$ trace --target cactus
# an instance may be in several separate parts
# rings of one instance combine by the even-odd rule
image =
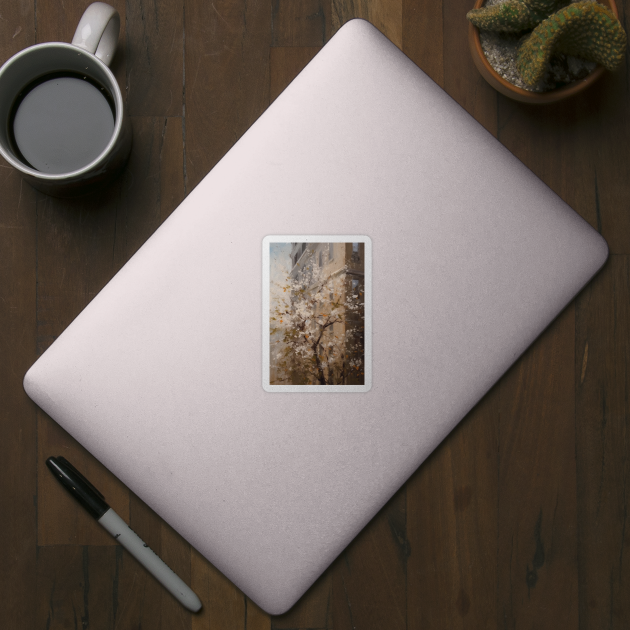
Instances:
[[[564,53],[598,63],[610,70],[616,69],[623,59],[627,40],[626,35],[615,15],[607,8],[595,2],[586,0],[566,6],[540,23],[524,41],[519,50],[517,60],[517,68],[523,79],[528,85],[533,85],[542,79],[548,67],[549,60],[554,53]]]
[[[469,11],[466,16],[474,25],[483,30],[512,33],[532,29],[556,10],[567,4],[568,0],[508,0],[499,4]]]

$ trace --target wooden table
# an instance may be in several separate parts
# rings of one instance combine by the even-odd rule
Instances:
[[[73,201],[56,200],[34,191],[4,161],[0,165],[0,498],[0,626],[13,630],[89,628],[254,630],[300,628],[414,630],[429,628],[630,628],[630,263],[630,73],[627,66],[569,102],[539,108],[512,102],[493,91],[479,76],[468,53],[465,15],[471,0],[213,0],[115,0],[122,19],[121,48],[112,66],[127,100],[134,131],[133,153],[124,175],[104,193]],[[356,15],[370,20],[607,239],[612,255],[602,271],[468,416],[288,614],[270,618],[223,577],[27,398],[20,384],[27,369],[145,241],[344,22]],[[43,461],[51,454],[63,454],[83,470],[133,528],[196,590],[205,605],[200,615],[190,615],[56,486]],[[25,46],[44,41],[69,41],[87,1],[0,0],[0,63]],[[630,10],[627,0],[619,4],[621,18]]]

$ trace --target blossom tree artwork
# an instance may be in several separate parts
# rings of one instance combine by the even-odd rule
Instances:
[[[363,385],[365,378],[364,336],[365,331],[364,243],[272,243],[270,254],[270,383],[274,385]]]

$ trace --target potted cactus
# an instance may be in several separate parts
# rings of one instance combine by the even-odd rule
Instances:
[[[617,17],[617,10],[613,0],[605,0],[606,6],[592,0],[582,0],[569,4],[564,0],[487,0],[477,0],[475,8],[468,13],[470,46],[474,61],[482,76],[497,90],[513,99],[540,103],[556,101],[581,91],[598,79],[604,71],[617,69],[624,58],[627,41],[626,35]],[[496,61],[492,46],[498,46],[501,51],[512,51]]]

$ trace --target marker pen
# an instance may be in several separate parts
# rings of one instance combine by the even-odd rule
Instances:
[[[82,474],[63,457],[49,457],[46,464],[60,482],[85,509],[162,584],[181,604],[191,611],[196,612],[201,609],[202,603],[194,592],[150,549],[112,508],[105,502],[104,497]]]

